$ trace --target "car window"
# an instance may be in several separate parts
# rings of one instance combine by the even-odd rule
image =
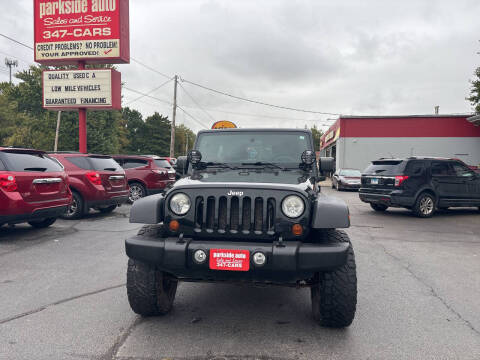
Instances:
[[[361,175],[360,171],[351,169],[343,169],[345,170],[341,170],[340,173],[341,176],[352,177],[360,177]]]
[[[158,167],[165,168],[172,168],[171,164],[166,160],[163,160],[157,159],[153,161],[155,162],[155,163]]]
[[[120,165],[112,158],[108,157],[91,156],[87,157],[92,164],[94,170],[101,171],[105,170],[110,171],[117,171],[121,169]]]
[[[89,162],[87,158],[88,157],[82,156],[84,157],[67,157],[66,160],[70,162],[76,166],[82,169],[87,170],[92,170],[92,166]]]
[[[122,167],[125,169],[130,169],[135,168],[144,167],[148,165],[148,160],[134,159],[125,159]]]
[[[411,161],[407,164],[406,168],[405,173],[410,176],[421,175],[424,168],[424,162],[420,161]]]
[[[453,171],[452,170],[447,162],[432,162],[431,171],[432,176],[450,176],[454,175]]]
[[[17,152],[11,151],[13,152],[4,152],[4,158],[7,162],[9,166],[8,167],[9,171],[27,172],[31,171],[46,172],[58,172],[63,171],[63,168],[49,157],[44,154],[33,153]]]
[[[456,176],[461,177],[468,177],[473,176],[473,172],[469,168],[462,164],[457,162],[453,162],[452,165],[453,170]]]
[[[403,173],[404,164],[402,160],[380,160],[378,161],[374,161],[365,169],[364,174],[377,175],[398,175]]]

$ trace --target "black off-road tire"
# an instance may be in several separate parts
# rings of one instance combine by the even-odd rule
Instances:
[[[113,212],[117,207],[117,205],[111,205],[111,206],[103,208],[99,208],[98,210],[102,213],[107,214]]]
[[[28,222],[32,227],[41,229],[42,228],[46,228],[50,226],[54,223],[56,222],[57,218],[53,217],[54,218],[48,218],[41,220],[37,220]]]
[[[428,218],[433,216],[435,212],[436,208],[436,200],[435,196],[427,192],[423,192],[418,196],[416,201],[412,209],[413,213],[418,217],[423,218]]]
[[[134,312],[142,316],[153,316],[166,314],[172,309],[177,289],[178,281],[168,274],[155,268],[156,266],[132,259],[129,259],[128,263],[127,278],[127,292],[129,304]],[[152,226],[144,226],[137,235],[141,236],[157,238],[164,233],[161,226],[156,225]]]
[[[65,213],[61,216],[63,219],[70,220],[78,219],[82,218],[85,213],[84,205],[84,201],[81,195],[75,191],[72,191],[72,203],[69,207],[66,213]]]
[[[336,328],[341,328],[349,326],[352,322],[355,316],[357,300],[357,286],[356,267],[354,251],[348,236],[345,232],[337,230],[329,230],[321,233],[322,241],[328,243],[350,243],[346,264],[332,272],[317,273],[315,280],[318,282],[311,287],[311,291],[312,311],[314,319],[322,326]]]
[[[376,211],[379,212],[385,212],[388,208],[389,207],[383,204],[371,203],[370,204],[371,208]]]

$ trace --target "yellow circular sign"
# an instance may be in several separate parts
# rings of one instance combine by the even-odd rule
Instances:
[[[220,129],[233,128],[237,128],[237,127],[233,122],[227,121],[218,121],[212,125],[212,129]]]

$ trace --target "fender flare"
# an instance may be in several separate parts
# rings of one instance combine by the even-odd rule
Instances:
[[[132,223],[153,224],[157,224],[163,221],[164,217],[164,207],[165,199],[163,194],[156,194],[139,199],[134,202],[130,211],[130,217],[129,222]]]
[[[313,208],[311,225],[313,229],[323,229],[346,228],[350,227],[350,217],[348,205],[343,200],[325,195],[320,193],[313,204]]]

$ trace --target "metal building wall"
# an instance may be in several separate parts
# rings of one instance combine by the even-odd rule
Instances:
[[[358,138],[341,138],[337,140],[337,155],[336,164],[337,168],[355,168],[361,170],[365,169],[371,161],[383,157],[397,157],[402,158],[412,156],[429,156],[458,158],[470,165],[475,165],[480,166],[480,137],[460,137],[456,138],[440,137],[395,138],[389,137],[360,137]]]

